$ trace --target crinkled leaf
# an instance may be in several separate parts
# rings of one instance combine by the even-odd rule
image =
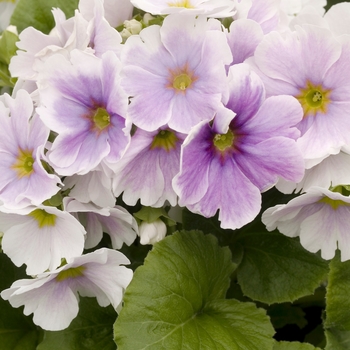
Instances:
[[[32,317],[23,315],[23,308],[13,308],[8,301],[6,301],[0,298],[0,350],[20,350],[24,349],[29,350],[35,350],[39,342],[40,334],[40,330],[32,323]],[[19,269],[13,265],[9,258],[4,254],[0,252],[0,291],[9,288],[14,281],[26,277],[24,268]]]
[[[331,262],[330,267],[329,277],[326,297],[326,318],[324,323],[324,327],[326,331],[327,344],[326,349],[329,350],[345,350],[350,348],[350,299],[349,295],[350,289],[350,261],[341,262],[339,258],[339,253]]]
[[[98,349],[109,350],[115,350],[116,346],[113,340],[113,325],[117,316],[116,312],[112,306],[104,307],[99,306],[95,298],[89,298],[85,297],[80,299],[78,316],[73,320],[69,327],[61,331],[57,331],[53,332],[49,331],[45,331],[43,340],[36,349],[39,350],[94,350]]]
[[[254,300],[260,301],[268,304],[292,301],[306,295],[312,294],[314,291],[327,276],[328,268],[328,263],[318,256],[307,251],[301,246],[298,240],[287,237],[277,232],[269,232],[265,230],[257,232],[245,232],[238,237],[237,241],[244,250],[243,258],[238,267],[237,275],[238,281],[244,294]]]
[[[145,264],[136,270],[132,281],[126,291],[124,299],[125,304],[115,324],[115,340],[120,350],[157,349],[216,349],[251,350],[272,349],[273,345],[272,335],[274,331],[264,310],[258,308],[252,303],[243,303],[233,299],[229,300],[223,299],[229,286],[230,277],[235,267],[231,260],[231,255],[229,249],[219,247],[217,240],[213,235],[205,235],[198,231],[181,231],[167,237],[156,244],[145,260]]]
[[[320,350],[322,349],[313,346],[313,345],[305,343],[280,341],[282,342],[276,342],[275,346],[274,346],[273,350]]]
[[[19,33],[27,27],[32,26],[37,29],[44,33],[48,34],[54,26],[54,20],[51,11],[52,7],[59,8],[66,14],[67,18],[74,16],[74,11],[78,6],[78,0],[19,0],[11,18],[11,24],[17,26]]]

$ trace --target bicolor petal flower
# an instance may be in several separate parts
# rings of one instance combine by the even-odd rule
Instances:
[[[302,120],[297,126],[301,132],[301,136],[297,141],[303,153],[307,168],[311,167],[309,163],[315,164],[315,160],[320,161],[331,154],[337,154],[342,147],[350,144],[350,121],[349,117],[350,111],[350,102],[349,98],[350,92],[350,42],[345,34],[337,38],[328,29],[311,25],[305,25],[301,27],[297,26],[295,32],[287,32],[283,35],[275,32],[266,35],[255,51],[254,61],[257,71],[264,81],[268,96],[285,94],[293,96],[300,102],[304,111],[304,116]]]
[[[265,100],[265,94],[263,84],[259,77],[244,64],[231,66],[229,71],[230,85],[230,98],[224,110],[219,112],[215,118],[213,125],[204,122],[194,127],[184,142],[181,155],[180,173],[174,178],[173,184],[175,192],[179,195],[179,205],[188,207],[191,211],[201,214],[206,217],[214,216],[219,208],[219,219],[221,223],[221,227],[233,229],[239,228],[253,220],[260,210],[261,204],[261,192],[271,188],[277,181],[279,177],[287,179],[301,179],[304,172],[304,164],[301,154],[296,145],[295,139],[299,136],[298,130],[293,127],[302,117],[302,109],[294,98],[287,96],[272,97]]]
[[[28,275],[36,275],[42,273],[47,270],[54,270],[61,265],[61,259],[65,259],[69,261],[73,258],[82,254],[84,248],[85,230],[83,226],[69,213],[50,206],[40,206],[35,208],[31,207],[14,212],[8,211],[6,213],[0,212],[0,229],[4,234],[2,241],[2,248],[4,252],[13,262],[16,266],[27,265],[26,271]]]
[[[11,287],[1,292],[1,298],[8,300],[13,307],[19,307],[24,305],[24,315],[34,314],[33,320],[35,324],[46,330],[56,331],[65,329],[77,315],[79,310],[79,296],[96,297],[99,305],[105,307],[111,304],[116,309],[122,301],[123,293],[130,282],[133,274],[132,270],[120,265],[129,264],[130,262],[123,254],[118,251],[102,248],[91,253],[74,258],[71,262],[54,271],[41,274],[34,279],[23,279],[14,282]]]
[[[55,175],[47,173],[43,165],[42,160],[44,156],[44,147],[47,141],[50,130],[45,126],[37,115],[32,116],[33,112],[33,103],[28,93],[24,90],[18,90],[15,99],[6,94],[3,99],[4,103],[0,102],[0,120],[1,124],[0,139],[0,199],[6,207],[14,209],[23,208],[32,204],[39,205],[44,201],[48,199],[59,191],[59,187],[57,185],[61,183],[60,179]]]
[[[124,208],[120,206],[116,206],[112,208],[99,208],[91,203],[81,203],[71,198],[67,197],[64,200],[64,206],[66,210],[75,215],[84,226],[86,230],[85,248],[88,249],[95,247],[101,240],[104,232],[110,236],[113,249],[120,249],[124,243],[128,245],[131,245],[137,237],[138,229],[137,223],[134,217]]]
[[[191,127],[203,120],[210,121],[220,107],[222,98],[227,95],[227,83],[225,65],[230,64],[233,58],[224,33],[220,30],[212,29],[213,22],[208,23],[205,17],[196,18],[192,16],[171,15],[166,17],[161,28],[155,25],[145,28],[140,34],[129,37],[122,52],[123,71],[122,85],[131,98],[131,103],[128,109],[128,116],[135,125],[147,131],[154,131],[165,125],[178,132],[188,133]]]
[[[123,201],[129,205],[135,205],[139,198],[143,206],[162,207],[167,200],[174,207],[177,202],[177,196],[172,187],[172,180],[179,170],[180,164],[180,148],[185,136],[168,128],[164,128],[153,132],[146,132],[141,129],[137,129],[131,140],[130,144],[121,160],[117,163],[114,169],[113,188],[114,193],[117,197],[123,192]]]
[[[303,247],[309,251],[315,253],[320,250],[322,258],[327,259],[331,259],[335,256],[335,252],[337,248],[341,251],[341,261],[350,260],[350,201],[349,192],[345,195],[336,191],[335,192],[319,187],[312,187],[305,193],[284,205],[278,205],[268,209],[262,214],[262,221],[270,232],[277,228],[282,233],[287,236],[292,237],[300,236],[300,241]]]
[[[132,4],[136,7],[146,12],[148,12],[154,15],[165,15],[178,13],[182,14],[199,15],[204,15],[208,17],[214,17],[218,18],[231,17],[235,12],[235,3],[231,0],[131,0]]]
[[[104,54],[101,59],[79,51],[72,51],[71,56],[71,62],[59,55],[52,56],[47,62],[46,68],[40,80],[40,94],[42,105],[37,110],[44,123],[57,134],[51,148],[47,154],[50,163],[60,175],[83,175],[94,169],[104,159],[112,163],[118,161],[123,153],[130,139],[129,133],[131,125],[126,123],[125,118],[128,98],[120,86],[119,81],[120,61],[111,51]]]

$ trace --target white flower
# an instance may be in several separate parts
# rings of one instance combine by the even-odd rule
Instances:
[[[280,205],[267,209],[262,216],[262,220],[268,230],[271,231],[277,228],[282,233],[290,237],[300,236],[300,242],[304,248],[314,253],[320,250],[322,258],[327,259],[331,259],[335,256],[335,252],[337,248],[341,251],[341,261],[350,260],[350,197],[337,192],[332,192],[326,189],[319,187],[312,187],[308,192],[292,200],[288,203],[284,205]]]
[[[11,287],[1,292],[1,298],[8,300],[13,307],[18,307],[24,305],[24,315],[34,314],[33,322],[46,330],[58,331],[67,328],[73,319],[77,316],[79,308],[78,306],[79,296],[96,297],[99,305],[104,307],[112,304],[116,310],[122,300],[123,292],[132,279],[132,270],[120,265],[123,264],[129,264],[130,262],[121,252],[103,248],[91,253],[77,257],[70,263],[54,271],[41,274],[35,279],[26,279],[15,281]]]
[[[4,232],[2,243],[2,248],[5,254],[8,255],[16,266],[27,265],[26,273],[30,275],[36,275],[43,272],[48,269],[53,270],[60,266],[61,259],[65,258],[69,262],[72,258],[82,254],[84,247],[84,241],[85,229],[71,214],[53,207],[40,205],[39,207],[31,207],[11,213],[0,213],[0,231]],[[3,212],[6,208],[0,208]]]

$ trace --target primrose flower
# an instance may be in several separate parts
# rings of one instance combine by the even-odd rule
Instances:
[[[301,136],[297,142],[302,151],[307,169],[331,154],[337,154],[342,147],[350,144],[350,116],[350,42],[346,34],[336,38],[328,29],[312,25],[305,25],[296,27],[296,32],[287,32],[282,35],[276,32],[269,33],[258,46],[255,52],[253,64],[264,81],[268,96],[285,94],[293,96],[299,101],[303,108],[304,114],[303,118],[296,127],[301,131]]]
[[[37,110],[43,122],[53,131],[58,133],[47,155],[49,162],[60,175],[84,175],[98,166],[104,159],[112,163],[120,159],[129,141],[130,124],[126,124],[125,118],[128,99],[119,84],[120,62],[116,55],[111,52],[105,53],[101,59],[76,50],[71,52],[71,63],[60,55],[53,56],[48,60],[44,71],[38,84],[42,105]]]
[[[166,17],[161,28],[155,25],[148,27],[141,31],[139,35],[133,35],[127,39],[121,57],[123,66],[121,83],[131,100],[128,110],[128,116],[135,125],[147,131],[154,131],[165,125],[178,132],[188,133],[191,127],[203,120],[210,121],[220,107],[222,98],[227,95],[227,83],[225,65],[231,63],[232,57],[225,35],[221,30],[212,29],[212,25],[219,25],[216,20],[207,21],[205,17],[171,15]]]
[[[132,279],[132,270],[120,265],[131,263],[123,254],[118,251],[102,248],[91,253],[74,258],[71,262],[54,271],[41,274],[34,279],[23,279],[14,282],[11,287],[1,292],[1,298],[8,300],[13,307],[19,307],[24,305],[24,315],[34,314],[33,320],[35,324],[46,330],[56,331],[67,328],[73,319],[77,316],[79,309],[79,295],[90,297],[95,296],[100,306],[105,307],[111,304],[116,309],[122,301],[123,293],[125,289]]]
[[[37,115],[32,116],[33,112],[33,103],[28,93],[24,90],[18,90],[15,99],[6,94],[0,102],[0,119],[1,123],[0,140],[0,199],[6,207],[16,209],[23,208],[29,205],[39,205],[44,201],[48,199],[59,191],[58,184],[62,181],[55,175],[47,173],[42,162],[44,155],[44,147],[47,141],[50,130],[45,126]]]
[[[265,95],[263,83],[255,73],[250,71],[246,64],[232,65],[229,71],[230,84],[230,97],[225,109],[219,111],[212,125],[206,122],[201,123],[192,129],[182,146],[180,173],[174,178],[173,185],[175,191],[179,196],[179,206],[186,206],[192,211],[207,217],[214,216],[219,208],[219,219],[221,223],[221,227],[233,229],[239,228],[253,220],[260,210],[261,204],[261,192],[271,188],[277,181],[279,177],[290,180],[295,179],[301,180],[304,172],[304,164],[301,154],[296,145],[295,139],[299,136],[298,130],[293,127],[302,117],[302,110],[298,102],[294,98],[287,96],[272,97],[265,100]]]
[[[204,15],[207,17],[214,17],[218,18],[231,17],[235,12],[235,2],[232,0],[131,0],[132,4],[136,7],[146,12],[148,12],[154,15],[166,15],[178,13],[181,14],[200,15]]]
[[[14,212],[0,213],[0,229],[4,234],[2,241],[2,248],[5,254],[8,255],[16,266],[27,265],[26,273],[30,275],[36,275],[47,270],[54,270],[60,265],[63,258],[69,261],[74,257],[81,255],[84,248],[85,230],[83,226],[69,213],[50,206],[40,206],[35,208],[31,207]]]
[[[123,201],[129,205],[135,205],[139,198],[142,205],[156,207],[162,207],[166,200],[174,207],[177,202],[177,196],[172,187],[172,180],[179,170],[180,164],[180,148],[185,136],[168,128],[164,128],[149,133],[138,128],[132,138],[129,146],[121,160],[115,164],[113,183],[113,189],[115,196],[119,196],[123,191]]]
[[[343,194],[341,192],[348,192],[340,187],[333,188],[333,191],[319,187],[312,187],[305,193],[284,205],[278,205],[268,209],[262,214],[262,221],[270,232],[277,228],[280,232],[289,237],[295,237],[300,236],[300,241],[302,246],[309,251],[314,253],[320,250],[322,258],[327,259],[331,259],[335,256],[335,252],[337,248],[341,251],[341,261],[350,260],[350,200],[349,193]]]

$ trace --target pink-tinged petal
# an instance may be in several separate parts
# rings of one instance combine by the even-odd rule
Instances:
[[[265,91],[263,83],[256,73],[252,71],[248,65],[244,64],[238,64],[230,67],[228,75],[229,79],[229,99],[225,106],[235,112],[240,117],[236,117],[235,124],[239,127],[243,125],[256,114],[265,99]]]
[[[87,231],[85,243],[85,249],[89,249],[95,247],[101,240],[103,236],[103,231],[101,222],[100,222],[98,217],[99,216],[94,213],[82,213],[78,215],[80,216],[78,217],[84,217],[84,218],[86,222],[86,231]]]
[[[204,140],[209,141],[209,146],[213,136],[208,124],[204,122],[193,128],[190,135],[185,140],[182,147],[181,155],[180,172],[175,177],[173,181],[173,187],[179,198],[179,206],[185,206],[194,204],[200,200],[204,196],[208,189],[209,185],[209,165],[213,159],[213,155],[207,142],[203,141]]]
[[[8,292],[3,296],[7,297],[12,306],[17,307],[24,305],[24,314],[27,315],[34,313],[33,322],[44,329],[53,331],[60,330],[67,328],[72,320],[77,316],[79,310],[77,297],[66,284],[56,283],[52,280],[41,286],[35,286],[35,285],[33,280],[29,280],[34,284],[33,289],[25,292],[24,293],[20,287],[17,291],[13,291],[14,287],[3,292]],[[9,292],[13,292],[12,296]]]
[[[340,218],[329,205],[325,204],[314,214],[305,219],[300,226],[300,241],[303,247],[309,251],[315,253],[320,250],[322,258],[327,259],[331,259],[335,256],[335,252],[337,248],[337,239],[339,235],[339,226],[337,222]],[[347,216],[345,216],[346,220]]]
[[[84,117],[89,114],[89,109],[84,105],[76,101],[62,97],[57,96],[57,91],[47,87],[45,90],[41,90],[41,95],[44,100],[45,106],[38,107],[36,110],[44,124],[52,130],[58,133],[63,133],[72,132],[77,129],[85,130],[89,127],[91,123],[88,118]],[[80,118],[72,118],[72,115],[76,116],[80,116]]]
[[[201,50],[202,42],[205,36],[205,32],[207,28],[207,22],[206,18],[201,16],[197,18],[189,16],[174,15],[166,17],[160,30],[160,32],[162,43],[174,60],[175,66],[182,66],[189,62],[190,62],[192,67],[196,67],[200,63],[201,57],[197,53]]]
[[[254,71],[260,76],[263,81],[266,92],[267,97],[278,95],[282,93],[286,95],[296,96],[300,94],[300,89],[292,81],[288,81],[276,79],[270,77],[264,74],[262,70],[258,66],[254,57],[249,58],[245,61],[252,69]]]
[[[255,115],[246,122],[242,128],[243,132],[253,135],[254,139],[260,140],[275,136],[284,136],[292,139],[296,139],[300,136],[300,132],[295,126],[302,120],[303,114],[302,108],[299,102],[293,97],[280,95],[281,96],[273,96],[265,100]],[[236,121],[240,121],[240,114]]]
[[[128,89],[128,86],[123,85],[127,92],[132,90],[131,96],[133,96],[127,112],[128,116],[133,123],[144,130],[149,131],[153,131],[166,124],[171,117],[174,92],[170,89],[166,87],[166,82],[163,77],[154,76],[147,72],[137,67],[126,67],[123,72],[127,74],[127,84],[131,84],[135,87]],[[132,78],[133,75],[139,82],[136,87]],[[125,84],[126,80],[122,80],[122,84]]]
[[[179,94],[174,97],[172,105],[172,117],[168,123],[169,127],[181,133],[188,133],[192,126],[196,125],[202,121],[206,121],[208,122],[214,118],[216,112],[221,106],[221,94],[212,95],[197,92],[192,90],[188,90],[185,95]]]
[[[337,60],[341,53],[341,45],[335,40],[330,31],[324,28],[308,25],[310,26],[298,27],[296,32],[285,33],[284,38],[280,33],[274,32],[269,33],[258,46],[255,53],[255,61],[259,69],[270,78],[285,81],[301,88],[305,86],[306,81],[309,80],[314,84],[321,84],[325,75],[328,70]],[[271,57],[276,57],[272,61]]]
[[[348,97],[350,92],[350,64],[349,60],[350,54],[350,44],[348,35],[345,35],[337,39],[342,45],[342,50],[341,54],[339,58],[326,73],[323,84],[325,88],[331,89],[330,100],[332,101],[341,102],[348,101]]]
[[[168,73],[168,69],[174,65],[173,59],[167,50],[162,45],[160,37],[160,27],[155,25],[146,28],[140,32],[139,36],[132,36],[128,38],[123,48],[121,55],[121,60],[123,64],[140,67],[144,70],[153,74],[166,77]],[[153,59],[144,59],[149,56]],[[157,65],[153,63],[157,61]]]
[[[113,182],[114,193],[117,197],[123,190],[123,201],[129,205],[135,205],[138,199],[141,199],[141,204],[148,206],[152,205],[158,201],[164,190],[165,183],[163,174],[159,162],[159,157],[158,152],[150,152],[143,151],[137,157],[133,156],[128,165],[127,165],[114,177]]]
[[[350,144],[350,134],[346,131],[350,129],[350,119],[347,117],[350,113],[350,103],[344,102],[335,103],[329,103],[328,107],[327,114],[319,113],[315,116],[310,116],[304,119],[300,124],[302,129],[304,123],[312,124],[307,129],[307,130],[297,141],[305,159],[315,159],[320,158],[322,159],[331,154],[337,154],[343,146]]]
[[[123,208],[118,206],[110,209],[110,216],[100,216],[99,218],[104,228],[104,232],[108,233],[111,237],[112,247],[115,249],[120,249],[124,243],[128,245],[132,244],[136,238],[138,230],[138,227],[136,221],[131,214],[130,214]]]
[[[11,122],[18,146],[22,149],[27,149],[28,145],[33,143],[27,139],[30,137],[29,124],[29,120],[32,115],[33,111],[33,103],[28,93],[24,90],[19,90],[15,99],[6,94],[4,96],[6,105],[10,108],[11,114]],[[44,144],[47,140],[42,140]]]
[[[295,141],[293,140],[282,137],[274,137],[256,144],[250,144],[246,143],[242,146],[241,151],[235,155],[235,159],[241,170],[262,192],[270,188],[276,183],[279,177],[292,181],[297,182],[301,180],[304,174],[304,163],[302,155],[296,145]]]
[[[324,196],[320,193],[309,192],[293,199],[286,205],[277,205],[266,210],[262,215],[262,221],[266,226],[269,231],[275,230],[277,227],[280,232],[289,237],[297,237],[300,233],[300,225],[304,219],[318,211],[319,207],[312,205]]]
[[[98,165],[104,157],[108,155],[110,151],[110,147],[106,135],[97,135],[86,132],[76,135],[62,136],[58,136],[55,141],[52,148],[48,153],[48,157],[52,165],[60,175],[71,175],[76,174],[83,175],[87,173]]]
[[[234,161],[229,160],[223,165],[216,159],[210,163],[209,177],[210,185],[207,192],[196,204],[188,206],[190,210],[200,214],[206,217],[214,216],[219,208],[219,213],[220,227],[227,229],[237,229],[252,221],[259,213],[261,206],[261,195],[259,190],[241,171]]]
[[[229,33],[227,34],[227,38],[233,57],[233,62],[230,64],[234,64],[243,63],[248,57],[252,57],[258,44],[262,41],[263,37],[263,32],[259,24],[252,20],[248,19],[239,19],[232,22],[229,29]]]

